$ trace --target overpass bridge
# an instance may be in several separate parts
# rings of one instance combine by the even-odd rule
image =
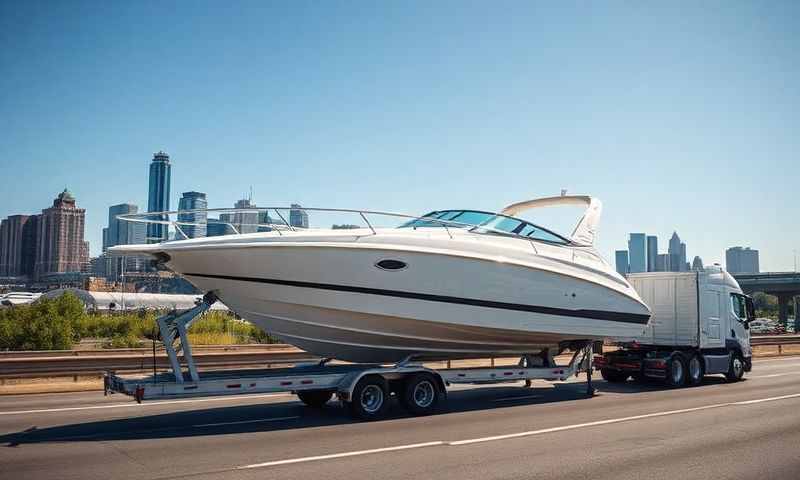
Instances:
[[[800,273],[796,272],[764,272],[766,273],[748,274],[733,274],[743,291],[748,294],[756,292],[762,292],[777,297],[779,308],[779,321],[785,326],[788,319],[788,306],[790,301],[794,300],[795,322],[795,332],[800,331],[800,324],[797,320],[800,309]]]

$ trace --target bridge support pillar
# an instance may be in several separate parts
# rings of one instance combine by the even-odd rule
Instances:
[[[794,333],[800,333],[800,296],[794,296]]]
[[[780,325],[786,328],[788,320],[788,310],[789,302],[792,298],[792,295],[782,294],[777,295],[778,303],[778,318]]]

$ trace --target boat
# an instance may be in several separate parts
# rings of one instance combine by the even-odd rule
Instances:
[[[150,255],[168,269],[180,274],[202,291],[211,292],[237,314],[284,341],[318,356],[354,362],[387,363],[415,359],[456,359],[557,354],[579,341],[642,335],[651,312],[625,278],[600,256],[593,245],[602,208],[599,200],[585,195],[563,195],[515,203],[498,213],[460,209],[439,210],[418,216],[366,211],[304,208],[307,212],[322,211],[351,212],[362,216],[368,227],[353,229],[315,229],[294,227],[287,221],[261,232],[168,241],[154,244],[114,246],[110,250],[117,255]],[[566,237],[515,216],[529,210],[560,205],[584,205],[585,211],[571,235]],[[118,216],[122,220],[163,223],[178,211]],[[375,228],[367,218],[378,214],[404,218],[401,224],[392,228]]]

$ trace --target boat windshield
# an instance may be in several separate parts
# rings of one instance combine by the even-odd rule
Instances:
[[[524,237],[559,244],[569,244],[569,240],[553,232],[526,221],[512,217],[494,213],[470,210],[445,210],[431,212],[418,219],[413,220],[402,225],[398,228],[444,227],[468,229],[473,232],[492,234],[506,234]]]

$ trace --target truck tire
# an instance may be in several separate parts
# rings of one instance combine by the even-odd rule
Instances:
[[[607,368],[601,368],[601,375],[603,379],[610,383],[622,383],[627,381],[629,374],[625,372],[613,369]]]
[[[351,400],[345,403],[351,415],[355,418],[363,420],[376,420],[382,418],[388,410],[390,398],[388,389],[385,380],[381,377],[377,375],[368,375],[359,380],[354,389],[352,395]]]
[[[671,387],[675,388],[684,386],[687,380],[687,367],[685,357],[679,352],[673,352],[667,361],[666,370],[666,383]]]
[[[401,400],[402,404],[407,411],[414,415],[428,415],[434,412],[441,398],[441,393],[435,377],[431,373],[420,372],[412,375],[405,380]]]
[[[697,354],[692,355],[687,363],[687,384],[690,386],[699,386],[703,381],[705,372],[704,369],[704,361],[701,355]]]
[[[728,372],[726,372],[725,377],[728,382],[736,382],[741,380],[744,375],[744,361],[741,355],[737,351],[731,355]]]
[[[307,406],[314,408],[321,408],[332,398],[333,392],[326,390],[309,390],[307,391],[301,391],[297,392],[297,395],[302,402]]]

